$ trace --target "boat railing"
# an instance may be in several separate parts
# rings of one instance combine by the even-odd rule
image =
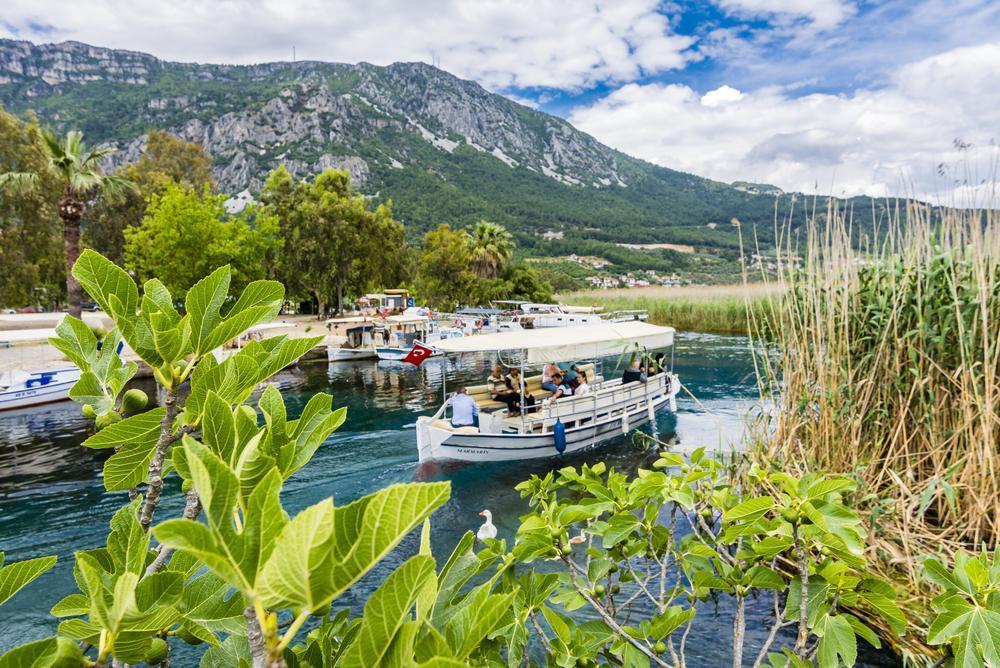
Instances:
[[[634,309],[632,310],[622,310],[599,314],[605,322],[620,322],[632,320],[648,320],[648,309]]]
[[[624,412],[629,413],[647,405],[666,394],[669,379],[668,374],[662,372],[649,378],[644,382],[635,382],[624,384],[618,379],[603,382],[600,388],[592,392],[581,396],[567,397],[554,401],[546,400],[536,412],[524,416],[520,423],[520,432],[525,433],[550,433],[557,420],[571,424],[595,422],[602,417],[619,415]]]

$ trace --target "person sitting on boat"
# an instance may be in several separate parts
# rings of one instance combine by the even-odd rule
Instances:
[[[573,391],[575,396],[589,395],[590,389],[586,372],[581,369],[578,373],[578,381],[576,386]]]
[[[664,353],[660,352],[656,354],[655,358],[649,358],[646,373],[647,376],[652,376],[664,371],[663,361],[664,359]]]
[[[507,404],[508,415],[519,415],[520,411],[520,401],[519,394],[507,387],[504,376],[502,366],[496,364],[492,373],[487,380],[487,389],[489,394],[494,401],[499,401]]]
[[[479,424],[478,418],[479,410],[476,400],[467,394],[467,389],[464,385],[458,387],[455,394],[447,402],[452,408],[451,426],[455,428],[466,426],[473,426],[478,428]]]
[[[550,401],[555,402],[562,397],[569,397],[573,396],[574,392],[573,388],[568,384],[560,373],[556,373],[553,377],[554,382],[558,385],[556,392],[552,396]]]
[[[554,394],[554,393],[558,391],[558,383],[556,383],[554,379],[557,374],[561,378],[561,373],[557,365],[549,361],[543,368],[541,381],[541,388]]]
[[[623,373],[622,384],[625,384],[635,382],[645,382],[646,376],[643,372],[640,358],[635,358],[628,369]]]
[[[524,405],[529,409],[535,405],[535,398],[527,391],[525,381],[518,368],[512,367],[504,379],[507,388],[517,396],[519,403],[522,394],[524,398]],[[519,412],[522,408],[519,404],[518,408]]]

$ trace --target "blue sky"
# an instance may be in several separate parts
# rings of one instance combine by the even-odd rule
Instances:
[[[426,0],[417,4],[409,0],[232,0],[227,2],[90,0],[82,3],[47,0],[6,0],[0,36],[47,42],[73,39],[97,45],[145,51],[169,60],[242,63],[290,59],[293,45],[299,58],[347,62],[426,61],[518,100],[563,117],[608,144],[652,162],[726,181],[741,179],[769,182],[792,190],[880,194],[913,194],[941,199],[980,196],[997,160],[993,137],[1000,124],[1000,2],[984,0],[714,0],[710,2],[641,0]],[[973,149],[955,149],[956,137]]]

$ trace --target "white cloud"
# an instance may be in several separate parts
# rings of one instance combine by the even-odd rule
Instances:
[[[914,195],[963,204],[968,201],[951,199],[976,190],[982,180],[995,178],[993,139],[1000,126],[1000,41],[973,47],[962,47],[897,68],[886,87],[841,95],[815,94],[795,97],[786,89],[771,87],[741,94],[726,85],[701,97],[691,87],[673,84],[628,84],[591,105],[573,110],[569,121],[608,144],[655,163],[725,181],[744,180],[772,183],[788,190],[839,194]],[[956,138],[979,148],[970,152],[953,143]]]
[[[359,3],[342,0],[250,0],[217,2],[136,0],[126,3],[110,0],[69,3],[53,0],[5,0],[0,36],[46,42],[73,39],[97,45],[145,51],[169,60],[235,63],[251,63],[291,59],[293,45],[299,59],[386,64],[396,61],[436,61],[443,69],[493,88],[549,87],[570,90],[588,88],[601,83],[631,81],[644,75],[684,66],[690,57],[684,52],[694,40],[674,33],[657,0],[604,0],[588,3],[567,3],[556,0],[519,1],[495,0],[432,0],[425,2],[374,0]]]
[[[815,29],[827,30],[835,27],[856,13],[857,7],[853,1],[847,0],[717,0],[717,4],[725,10],[738,16],[752,18],[772,18],[788,20],[807,19]]]
[[[709,92],[701,96],[701,102],[704,106],[715,107],[734,102],[739,101],[743,96],[742,92],[727,85],[722,86]]]

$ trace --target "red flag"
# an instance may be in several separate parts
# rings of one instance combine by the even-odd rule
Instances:
[[[426,359],[432,355],[434,350],[420,343],[415,343],[414,346],[402,361],[418,366]]]

